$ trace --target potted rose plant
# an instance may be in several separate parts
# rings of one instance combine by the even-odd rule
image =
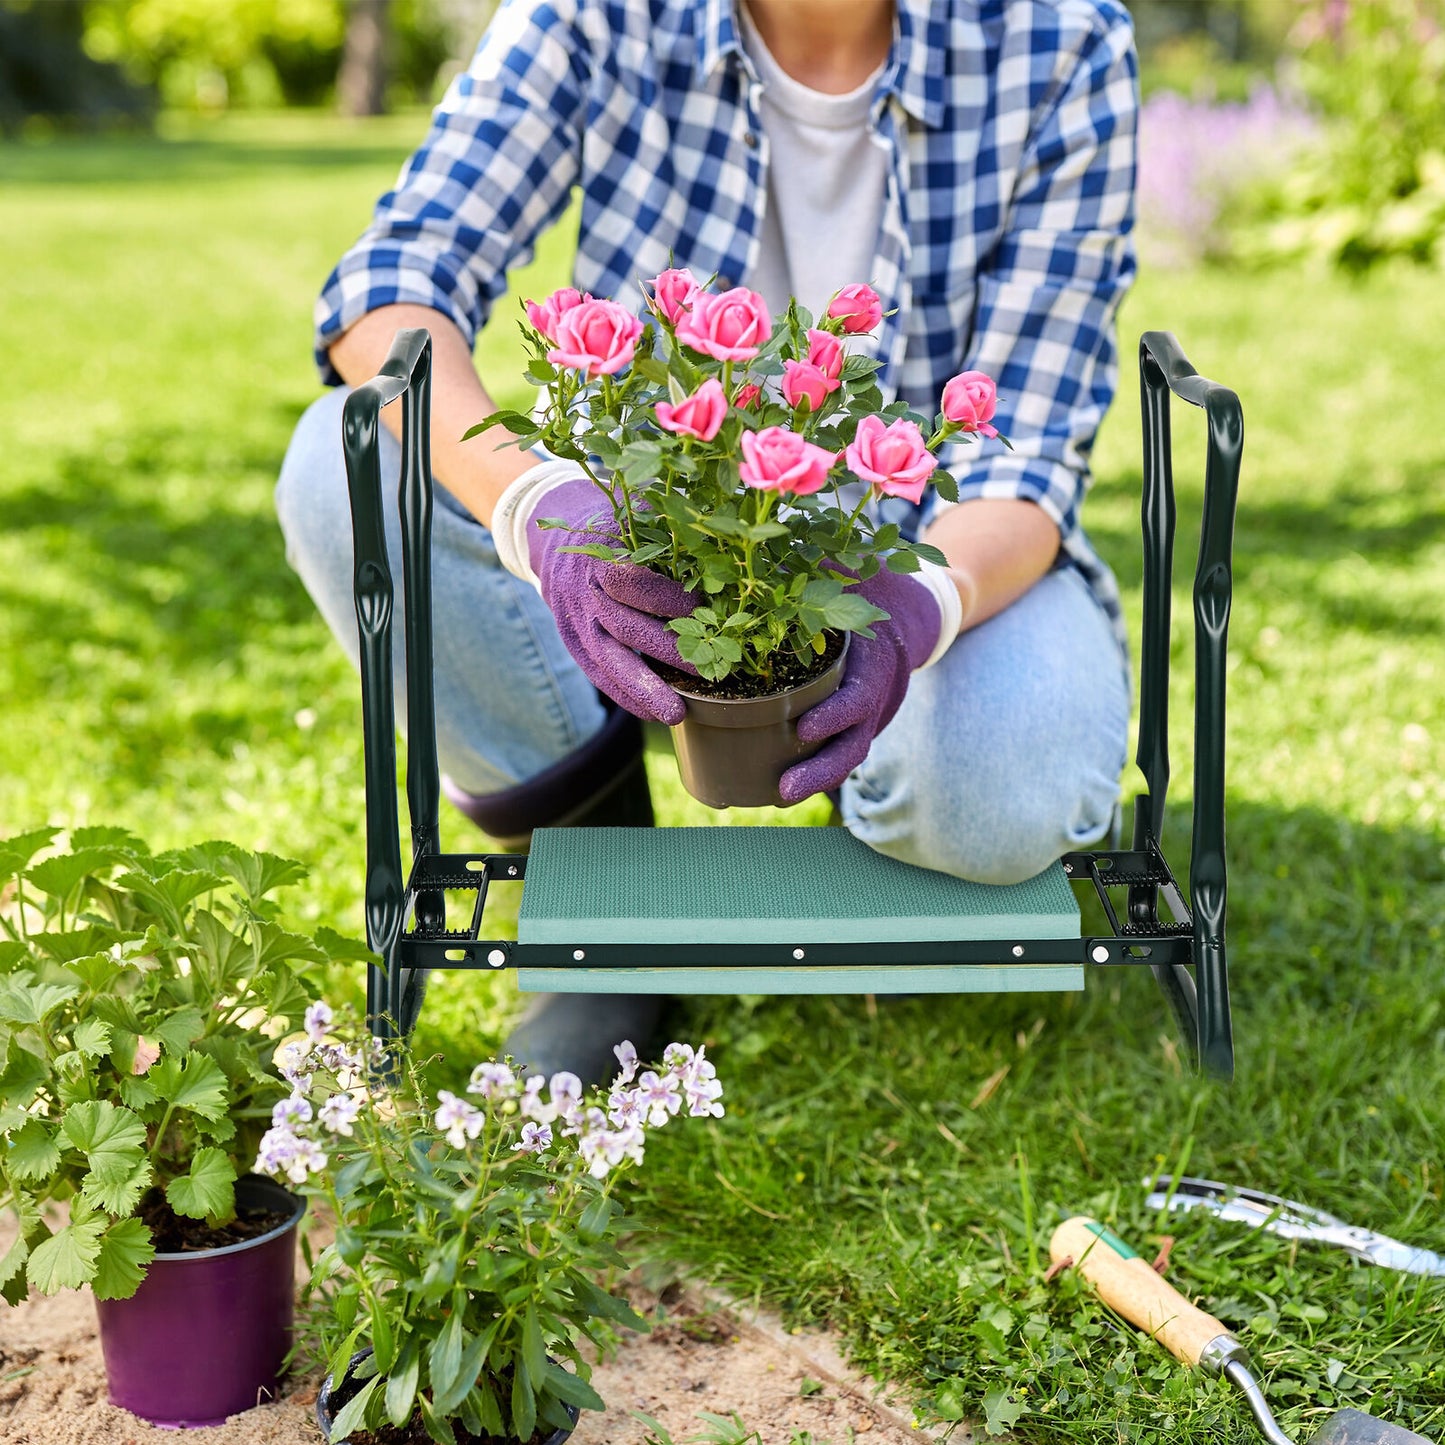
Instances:
[[[242,1176],[285,1084],[271,1061],[277,1037],[301,1025],[317,966],[329,953],[356,956],[357,946],[332,937],[329,948],[280,926],[267,895],[304,875],[300,864],[218,842],[156,855],[122,829],[84,828],[71,833],[69,851],[54,850],[55,829],[44,829],[0,842],[0,1206],[18,1217],[18,1235],[0,1263],[0,1291],[14,1305],[32,1288],[48,1293],[89,1285],[96,1299],[112,1401],[154,1423],[214,1424],[274,1390],[290,1343],[295,1235],[303,1201],[268,1180]]]
[[[673,1043],[654,1067],[641,1068],[630,1043],[617,1047],[622,1068],[609,1092],[586,1096],[574,1074],[523,1078],[503,1061],[478,1064],[463,1095],[430,1092],[413,1057],[385,1057],[354,1025],[317,1004],[310,1019],[321,1026],[285,1064],[296,1090],[261,1143],[256,1168],[289,1180],[326,1203],[336,1223],[336,1239],[316,1259],[308,1289],[320,1312],[327,1378],[317,1402],[317,1418],[331,1445],[435,1441],[447,1445],[500,1441],[560,1443],[571,1432],[580,1407],[602,1408],[576,1341],[602,1319],[645,1329],[645,1323],[594,1278],[599,1271],[625,1263],[612,1241],[622,1218],[612,1185],[643,1158],[647,1133],[677,1116],[720,1117],[722,1086],[703,1050]]]
[[[498,411],[465,435],[499,425],[586,473],[599,491],[596,537],[563,549],[647,567],[674,580],[692,602],[691,612],[668,623],[687,671],[664,673],[687,703],[687,715],[673,734],[685,786],[711,804],[776,802],[781,769],[806,754],[792,721],[841,682],[847,639],[889,616],[854,589],[884,568],[903,574],[946,562],[941,553],[871,516],[868,503],[892,495],[917,503],[930,483],[947,500],[957,500],[956,482],[935,460],[932,449],[953,436],[996,436],[994,383],[982,373],[964,372],[950,381],[930,422],[901,402],[884,403],[875,375],[882,363],[848,347],[882,322],[882,302],[866,284],[844,287],[818,322],[795,301],[773,318],[758,294],[741,286],[716,293],[679,268],[650,282],[648,318],[566,287],[540,303],[525,301],[528,378],[543,391],[535,416]],[[547,517],[544,497],[535,516],[540,527],[569,525]]]

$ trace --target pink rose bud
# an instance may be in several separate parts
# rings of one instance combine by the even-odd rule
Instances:
[[[722,361],[745,361],[753,359],[771,336],[771,321],[765,302],[759,294],[744,287],[737,287],[720,294],[700,292],[694,297],[691,308],[677,324],[676,339],[694,350]]]
[[[527,299],[524,304],[529,322],[544,338],[555,343],[557,323],[563,314],[591,298],[572,287],[565,287],[557,290],[541,304]]]
[[[750,382],[742,385],[735,395],[733,404],[740,410],[745,410],[751,408],[763,394],[759,385]]]
[[[676,434],[694,437],[702,441],[711,441],[720,429],[727,413],[727,400],[720,381],[716,378],[708,378],[693,394],[674,406],[664,402],[657,403],[655,409],[658,421],[663,428]]]
[[[807,362],[818,369],[828,378],[836,381],[841,379],[845,358],[844,345],[841,339],[830,332],[810,328],[806,333],[809,344]]]
[[[883,313],[881,299],[871,286],[863,282],[843,287],[831,300],[826,312],[827,317],[842,320],[845,333],[859,334],[871,331],[881,322]]]
[[[998,436],[997,429],[989,424],[995,413],[997,400],[996,384],[987,374],[977,371],[966,371],[955,376],[947,382],[942,393],[941,410],[946,420],[965,432],[974,432],[990,437]]]
[[[783,427],[769,427],[755,433],[744,431],[741,442],[744,459],[739,468],[739,476],[746,485],[759,489],[807,495],[817,492],[827,483],[829,472],[837,459],[835,453],[806,441],[802,436]]]
[[[801,402],[806,401],[810,411],[816,412],[829,394],[841,385],[840,381],[829,377],[815,365],[807,362],[789,360],[784,362],[784,377],[781,384],[781,390],[784,398],[790,407],[797,407]]]
[[[907,418],[900,418],[885,426],[883,419],[875,415],[860,420],[854,441],[846,448],[846,463],[859,478],[874,485],[880,493],[904,497],[915,504],[921,500],[924,488],[935,468],[935,463],[916,424]]]
[[[700,288],[698,282],[686,268],[667,269],[656,277],[653,283],[652,309],[669,324],[675,326],[690,307]]]
[[[619,304],[609,300],[586,299],[562,314],[556,325],[555,348],[547,352],[547,359],[555,364],[583,370],[589,378],[616,373],[630,364],[634,357],[636,344],[643,330],[642,322]]]
[[[144,1075],[159,1058],[161,1053],[160,1044],[156,1041],[142,1036],[137,1039],[136,1051],[131,1066],[131,1073],[135,1076]]]

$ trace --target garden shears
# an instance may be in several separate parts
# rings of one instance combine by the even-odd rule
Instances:
[[[1148,1208],[1179,1210],[1204,1209],[1219,1218],[1263,1229],[1286,1238],[1304,1240],[1342,1249],[1366,1263],[1415,1274],[1445,1276],[1445,1257],[1425,1248],[1414,1247],[1380,1232],[1347,1223],[1323,1211],[1267,1193],[1195,1177],[1166,1175],[1145,1179],[1145,1184],[1154,1187],[1144,1202]]]

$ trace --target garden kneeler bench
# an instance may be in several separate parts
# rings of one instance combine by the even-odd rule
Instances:
[[[537,829],[529,855],[439,851],[440,790],[432,671],[430,401],[430,337],[424,330],[399,331],[378,376],[351,393],[344,408],[344,447],[353,519],[365,750],[367,854],[365,896],[367,944],[380,960],[368,968],[367,1008],[374,1030],[387,1037],[410,1030],[420,1004],[419,973],[429,969],[515,967],[523,991],[705,993],[965,992],[1082,989],[1085,966],[1145,965],[1162,986],[1193,1057],[1208,1072],[1228,1078],[1234,1067],[1226,961],[1223,761],[1226,639],[1231,597],[1231,546],[1242,442],[1242,412],[1235,394],[1196,374],[1171,333],[1146,332],[1142,344],[1144,605],[1138,764],[1147,790],[1135,800],[1132,847],[1072,852],[1028,882],[1003,887],[972,883],[878,855],[840,828],[742,827]],[[1196,691],[1192,844],[1187,897],[1160,849],[1169,769],[1167,733],[1172,554],[1175,522],[1170,421],[1170,393],[1205,410],[1208,434],[1201,539],[1194,585]],[[392,665],[394,588],[385,542],[378,439],[380,410],[400,397],[403,410],[400,486],[407,704],[410,723],[406,783],[412,855],[405,871],[400,847]],[[479,938],[487,890],[502,882],[523,883],[517,940]],[[1093,889],[1111,932],[1085,936],[1072,884]],[[786,884],[801,875],[815,881],[805,900]]]

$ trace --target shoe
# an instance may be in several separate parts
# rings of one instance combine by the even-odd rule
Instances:
[[[502,792],[480,796],[467,793],[443,776],[443,792],[460,811],[497,842],[499,852],[527,852],[536,827],[605,826],[652,827],[654,819],[643,756],[643,736],[640,721],[622,709],[613,709],[595,736],[542,773]],[[661,996],[621,994],[537,994],[504,1043],[503,1053],[526,1065],[529,1073],[573,1072],[586,1084],[607,1082],[619,1068],[612,1046],[629,1038],[645,1058],[666,1001]]]
[[[533,829],[540,827],[593,826],[653,826],[654,818],[643,760],[643,735],[639,719],[616,708],[610,712],[598,734],[542,772],[508,789],[484,795],[469,794],[443,774],[441,789],[450,802],[497,843],[500,852],[527,852]]]
[[[536,994],[504,1043],[502,1053],[512,1058],[524,1075],[540,1074],[548,1078],[563,1069],[576,1075],[585,1086],[608,1083],[621,1067],[613,1051],[614,1045],[630,1039],[641,1058],[646,1059],[654,1043],[666,999],[657,995]]]

